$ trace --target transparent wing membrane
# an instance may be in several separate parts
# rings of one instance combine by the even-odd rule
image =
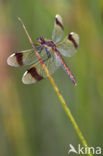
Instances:
[[[56,15],[55,17],[54,28],[52,34],[52,40],[56,43],[60,41],[63,37],[64,33],[64,28],[62,20],[62,17],[60,15]]]
[[[57,47],[62,55],[68,57],[72,57],[77,51],[77,49],[79,45],[79,38],[78,34],[71,32],[73,33],[70,33],[66,38],[65,37],[63,41],[57,44]]]

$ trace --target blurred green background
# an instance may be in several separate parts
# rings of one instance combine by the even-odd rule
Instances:
[[[32,85],[24,85],[21,81],[22,75],[28,67],[17,68],[13,68],[7,65],[6,61],[8,56],[13,52],[20,50],[30,49],[31,46],[17,18],[18,16],[22,18],[34,42],[35,42],[36,38],[43,35],[44,37],[51,38],[52,31],[54,23],[54,16],[58,13],[62,16],[65,28],[65,35],[72,31],[78,33],[80,37],[80,45],[77,54],[70,59],[66,58],[65,59],[75,76],[78,84],[76,88],[63,70],[59,69],[53,76],[54,79],[65,99],[70,109],[86,139],[89,145],[94,147],[99,146],[103,147],[103,0],[51,0],[33,0],[29,1],[21,0],[0,0],[0,156],[67,156],[68,154],[69,144],[73,144],[76,148],[80,141],[70,121],[67,117],[48,79],[42,80],[42,81]]]

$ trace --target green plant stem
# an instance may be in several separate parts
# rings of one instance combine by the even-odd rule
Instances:
[[[48,77],[57,95],[64,109],[72,124],[78,136],[81,141],[81,142],[85,148],[86,145],[88,151],[88,146],[86,141],[82,133],[75,120],[71,112],[64,99],[57,86],[54,80],[50,74],[42,59],[36,49],[34,45],[32,39],[31,41],[30,35],[29,35],[27,30],[23,22],[19,17],[18,19],[21,23],[24,30],[29,40],[30,44],[31,44],[33,49],[34,49],[34,51],[38,58],[40,62]],[[89,155],[88,153],[88,156],[92,156],[91,152]]]

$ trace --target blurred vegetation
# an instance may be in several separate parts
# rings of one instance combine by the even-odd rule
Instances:
[[[62,69],[59,69],[53,76],[74,116],[87,141],[90,146],[99,146],[103,147],[103,112],[102,114],[103,106],[103,0],[51,0],[34,0],[28,1],[4,0],[0,0],[0,73],[0,156],[44,156],[44,155],[48,156],[57,155],[62,156],[68,153],[69,144],[73,144],[76,148],[80,142],[72,126],[64,112],[59,101],[48,80],[46,79],[34,85],[25,85],[21,83],[22,73],[29,67],[17,68],[12,68],[7,65],[6,61],[8,56],[13,52],[31,48],[27,38],[20,24],[17,19],[18,15],[22,18],[31,36],[35,43],[36,38],[43,35],[44,37],[51,38],[55,14],[59,13],[63,18],[65,29],[65,34],[72,31],[77,32],[80,37],[80,45],[77,54],[70,59],[66,58],[65,59],[75,76],[79,85],[75,88],[71,81]]]

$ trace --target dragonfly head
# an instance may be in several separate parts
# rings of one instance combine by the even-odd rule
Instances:
[[[38,37],[40,38],[37,38],[36,42],[40,45],[43,45],[45,43],[45,39],[42,37]]]

